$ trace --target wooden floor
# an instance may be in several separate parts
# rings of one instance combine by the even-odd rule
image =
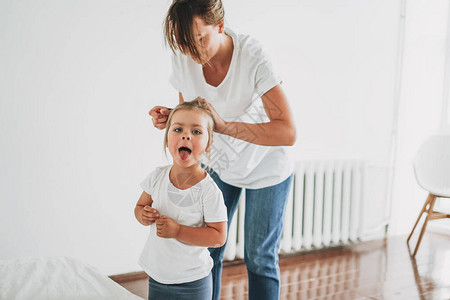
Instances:
[[[405,236],[354,244],[354,245],[310,252],[288,257],[284,257],[280,260],[281,278],[281,299],[404,299],[408,300],[421,299],[450,299],[450,236],[426,233],[415,259],[411,259]],[[248,294],[246,269],[244,264],[227,265],[223,270],[221,299],[247,299]],[[139,280],[134,275],[134,280],[130,281],[113,279],[132,292],[144,298],[147,298],[147,279],[143,275]]]

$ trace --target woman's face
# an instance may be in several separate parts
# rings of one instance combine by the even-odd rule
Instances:
[[[207,128],[207,121],[201,112],[190,110],[180,110],[175,112],[172,118],[167,137],[167,146],[175,164],[185,167],[189,167],[200,162],[201,157],[204,153],[209,151],[208,140],[209,142],[209,136]]]
[[[194,61],[200,64],[204,64],[208,62],[216,55],[219,50],[222,40],[223,34],[222,36],[224,26],[223,22],[217,25],[207,25],[201,17],[196,16],[193,20],[193,24],[194,36],[196,40],[198,49],[202,57],[200,62],[197,58],[191,56]]]

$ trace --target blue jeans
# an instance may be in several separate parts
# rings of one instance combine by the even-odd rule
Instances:
[[[201,279],[194,281],[185,283],[177,284],[163,284],[156,281],[149,277],[149,287],[148,300],[190,300],[194,299],[203,300],[210,300],[212,296],[212,277],[211,272],[209,275]]]
[[[281,183],[276,185],[259,189],[246,189],[245,199],[246,203],[244,227],[244,258],[248,273],[249,287],[249,300],[279,299],[280,289],[280,274],[278,262],[278,253],[280,245],[283,223],[283,218],[293,176],[292,175]],[[216,173],[210,171],[211,176],[222,191],[227,209],[229,226],[232,218],[237,208],[242,189],[228,184],[222,181]],[[210,254],[214,261],[214,266],[212,270],[213,280],[213,300],[219,300],[220,296],[222,267],[222,262],[226,245],[220,248],[210,248]]]

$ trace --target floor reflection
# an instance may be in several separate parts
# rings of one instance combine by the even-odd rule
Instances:
[[[356,244],[331,250],[308,253],[294,257],[284,258],[280,261],[281,277],[282,282],[280,299],[413,299],[450,299],[450,237],[433,234],[426,234],[415,259],[410,256],[405,236],[392,237],[387,240],[374,241]],[[223,279],[221,299],[247,299],[248,295],[247,278],[244,266],[228,267],[228,273]]]

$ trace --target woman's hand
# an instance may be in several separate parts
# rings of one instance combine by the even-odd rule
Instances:
[[[217,112],[214,108],[213,105],[208,102],[207,101],[206,99],[199,97],[198,96],[195,100],[206,103],[212,114],[214,123],[214,131],[218,133],[224,133],[227,127],[227,122],[222,119],[222,118]]]
[[[170,113],[171,109],[161,106],[154,106],[149,112],[149,114],[152,118],[153,126],[161,130],[165,128],[168,117]]]
[[[157,220],[156,221],[157,232],[157,236],[165,238],[177,238],[180,230],[181,225],[174,220],[169,217],[165,215],[163,215]]]

